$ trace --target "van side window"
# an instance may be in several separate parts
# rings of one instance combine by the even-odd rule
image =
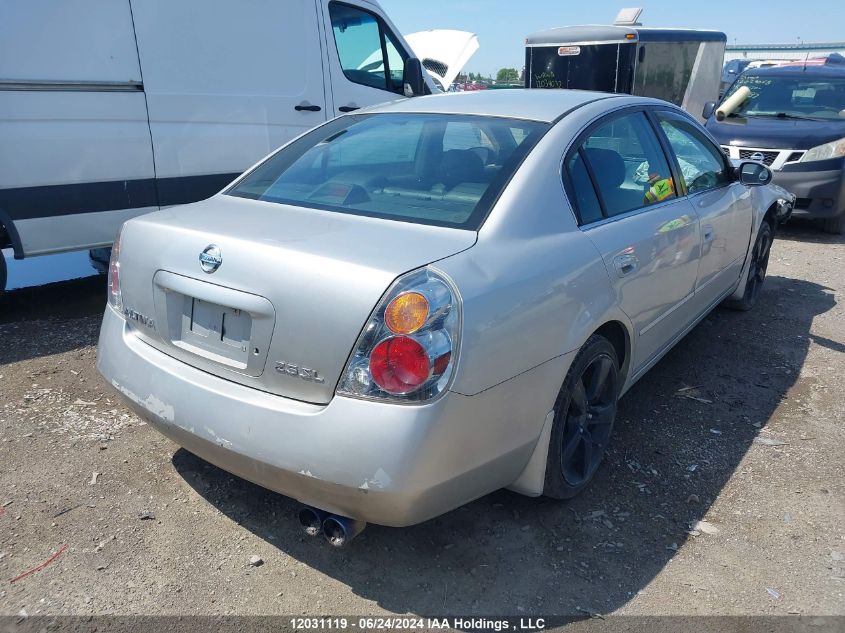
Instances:
[[[660,125],[677,159],[679,167],[688,192],[691,194],[728,185],[731,181],[727,163],[723,153],[703,134],[691,123],[681,116],[668,111],[655,111]]]
[[[637,112],[613,119],[595,129],[584,142],[580,149],[581,159],[587,162],[587,171],[592,175],[604,215],[610,217],[622,214],[676,197],[677,192],[670,168],[656,135],[644,113]],[[579,167],[576,163],[570,169],[570,178],[574,181],[577,176],[574,170]]]
[[[388,84],[388,90],[402,94],[404,87],[404,63],[407,56],[403,51],[401,46],[396,42],[395,37],[384,25],[382,25],[385,36],[385,48],[387,55],[387,65],[389,69]]]
[[[407,55],[397,43],[394,35],[389,32],[381,20],[372,13],[342,3],[332,2],[329,6],[332,28],[341,67],[346,78],[355,83],[402,94],[403,90],[403,82],[404,60]]]

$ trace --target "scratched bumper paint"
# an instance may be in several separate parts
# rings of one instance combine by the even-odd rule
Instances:
[[[555,381],[562,368],[553,362],[470,398],[453,392],[428,405],[410,406],[365,401],[335,396],[327,405],[310,404],[255,390],[204,372],[173,359],[140,340],[119,314],[107,307],[100,338],[98,369],[121,397],[140,416],[182,447],[235,475],[324,510],[375,523],[397,526],[419,523],[514,482],[526,466],[538,439],[528,429],[547,414],[522,393],[531,393],[519,381]],[[493,437],[485,430],[491,427],[513,429]]]

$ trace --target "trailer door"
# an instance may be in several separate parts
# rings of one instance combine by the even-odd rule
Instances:
[[[633,88],[633,94],[661,99],[679,106],[683,103],[698,54],[701,41],[661,42],[641,43]]]

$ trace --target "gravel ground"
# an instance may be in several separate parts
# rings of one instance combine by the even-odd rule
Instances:
[[[424,524],[403,530],[371,526],[346,551],[302,536],[295,517],[298,503],[226,474],[165,440],[121,405],[95,371],[96,340],[104,301],[103,281],[95,279],[12,292],[0,305],[0,614],[336,614],[401,613],[430,614],[660,614],[845,615],[845,517],[843,463],[845,347],[845,239],[824,235],[809,226],[790,226],[778,236],[762,300],[750,314],[717,309],[623,398],[609,457],[588,492],[567,504],[498,492]],[[46,567],[11,583],[14,578],[47,561]]]

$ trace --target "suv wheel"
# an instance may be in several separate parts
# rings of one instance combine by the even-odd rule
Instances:
[[[838,216],[824,220],[822,226],[823,231],[829,233],[838,235],[845,233],[845,210],[843,213]]]

